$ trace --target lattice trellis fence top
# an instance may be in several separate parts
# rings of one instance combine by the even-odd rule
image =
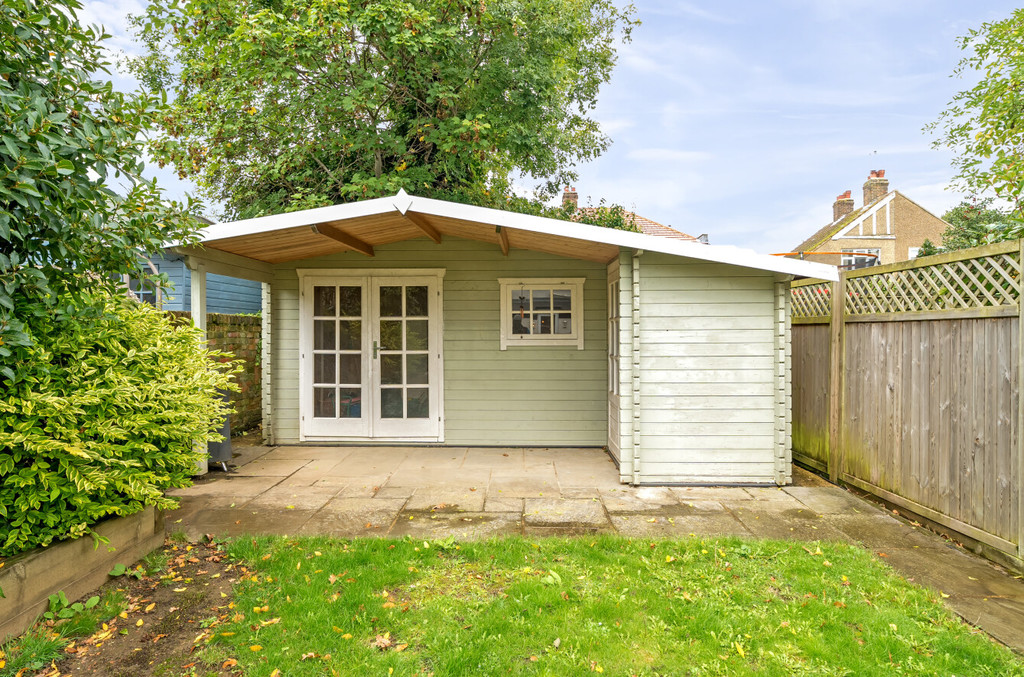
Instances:
[[[808,317],[828,317],[831,313],[832,282],[818,282],[799,286],[792,286],[791,291],[791,300],[792,316],[801,318]]]
[[[844,273],[846,284],[846,315],[851,316],[911,312],[957,310],[1017,306],[1021,290],[1021,260],[1019,243],[1015,241],[913,261]],[[831,283],[815,281],[802,281],[793,284],[791,290],[792,314],[794,318],[827,317],[831,311]]]

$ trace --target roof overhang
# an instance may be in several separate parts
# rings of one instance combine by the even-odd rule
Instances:
[[[838,274],[835,266],[771,256],[732,246],[710,245],[427,198],[410,196],[401,190],[396,196],[211,225],[199,232],[200,243],[207,249],[265,264],[282,263],[349,251],[373,256],[375,247],[415,238],[428,237],[439,243],[445,237],[456,237],[492,243],[507,254],[510,249],[522,249],[605,263],[617,257],[621,248],[657,252],[693,259],[739,266],[789,275],[835,280]]]

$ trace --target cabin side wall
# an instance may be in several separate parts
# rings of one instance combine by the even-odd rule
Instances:
[[[788,415],[787,306],[774,273],[647,252],[633,260],[639,272],[639,311],[638,316],[639,378],[634,377],[632,387],[639,391],[635,449],[638,457],[633,481],[639,484],[748,484],[785,484],[788,480]]]

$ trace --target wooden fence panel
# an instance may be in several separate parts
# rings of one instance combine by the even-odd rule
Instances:
[[[809,280],[793,284],[793,458],[819,470],[834,470],[838,478],[982,543],[1021,562],[1023,451],[1020,428],[1024,419],[1019,392],[1024,365],[1021,337],[1020,301],[1022,244],[1006,243],[925,260],[844,273],[842,281],[826,289],[827,283]],[[838,355],[841,388],[829,388],[829,361]],[[841,301],[833,319],[840,340],[829,341],[833,297]],[[830,420],[839,428],[830,441]]]
[[[829,324],[793,325],[792,332],[793,379],[792,396],[793,418],[793,450],[802,456],[801,461],[823,472],[827,470],[829,421],[828,415],[829,339]]]

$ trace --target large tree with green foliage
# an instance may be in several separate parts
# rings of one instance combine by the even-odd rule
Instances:
[[[113,90],[111,83],[96,78],[108,68],[100,30],[81,26],[74,15],[80,6],[77,0],[4,0],[0,5],[0,377],[19,381],[34,364],[28,352],[33,342],[32,322],[41,317],[71,319],[84,312],[96,310],[95,291],[114,291],[117,275],[137,269],[139,253],[155,251],[165,239],[186,238],[191,224],[163,200],[156,187],[142,178],[143,135],[159,109],[160,100],[149,94],[128,95]]]
[[[963,200],[956,206],[944,213],[942,219],[950,225],[943,231],[941,244],[937,245],[926,238],[918,253],[918,257],[990,244],[1020,237],[1021,223],[1014,220],[1008,212],[993,207],[993,198],[974,198]]]
[[[197,183],[207,196],[223,204],[229,217],[240,218],[393,194],[398,190],[492,206],[504,206],[511,176],[522,174],[542,181],[547,191],[572,182],[574,163],[596,157],[609,143],[589,114],[614,65],[616,41],[630,37],[633,7],[620,10],[609,0],[315,0],[156,0],[134,22],[147,53],[130,64],[134,73],[154,91],[172,90],[175,100],[161,122],[163,133],[152,146],[157,157]]]
[[[991,195],[1010,202],[1012,219],[1024,221],[1024,47],[1024,9],[1016,9],[1009,18],[988,23],[960,38],[960,46],[967,54],[959,63],[954,73],[956,77],[978,78],[977,85],[956,94],[940,117],[927,128],[939,134],[934,146],[951,148],[954,153],[953,166],[956,171],[953,185],[969,194],[983,196]]]

